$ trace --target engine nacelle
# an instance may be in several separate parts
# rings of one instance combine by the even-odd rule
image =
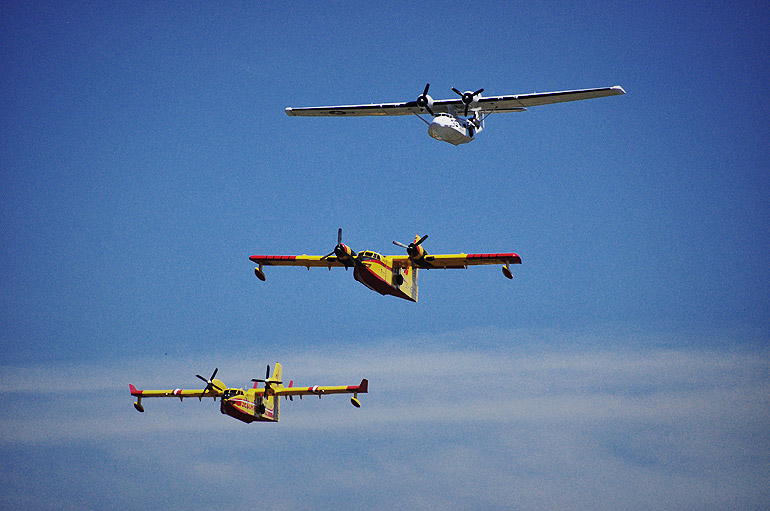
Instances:
[[[407,249],[407,253],[411,260],[416,261],[422,261],[427,254],[427,252],[419,245],[414,244],[416,243],[411,243]]]
[[[351,248],[344,244],[340,243],[334,248],[334,253],[338,260],[344,264],[353,263],[357,255]]]
[[[433,98],[427,94],[430,84],[428,83],[425,88],[422,94],[417,98],[416,103],[419,107],[425,109],[432,115],[434,115],[432,108],[433,104]]]
[[[434,100],[430,95],[425,94],[419,96],[416,101],[418,106],[426,109],[431,112]]]

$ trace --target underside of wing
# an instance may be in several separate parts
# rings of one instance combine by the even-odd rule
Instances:
[[[390,256],[391,262],[393,268],[406,268],[412,266],[412,262],[408,256],[401,256],[397,255],[395,256]]]
[[[431,105],[431,110],[419,106],[415,100],[410,102],[309,107],[295,108],[289,107],[285,109],[287,115],[292,116],[387,116],[419,114],[461,113],[465,107],[462,99],[454,99],[434,100]],[[618,86],[609,87],[501,96],[480,97],[471,103],[471,110],[479,110],[483,112],[509,112],[522,111],[530,107],[565,102],[598,98],[625,94],[624,88]]]
[[[505,112],[520,111],[529,107],[565,102],[605,97],[625,94],[624,88],[617,86],[610,87],[538,93],[479,98],[474,106],[485,112]]]
[[[368,393],[368,379],[363,379],[359,385],[349,386],[321,386],[299,387],[280,387],[275,390],[275,395],[280,396],[322,395],[330,394],[357,393]]]
[[[463,269],[470,265],[521,264],[521,259],[519,255],[514,253],[489,253],[487,254],[448,254],[426,255],[424,260],[434,268],[441,269]]]
[[[286,114],[290,116],[388,116],[419,114],[430,114],[428,110],[417,105],[416,101],[401,103],[394,103],[328,106],[295,108],[289,107],[285,109]],[[433,102],[432,109],[433,113],[446,113],[453,109],[460,109],[462,105],[462,100],[437,100]]]
[[[408,115],[414,113],[421,113],[421,108],[417,106],[415,102],[407,103],[389,103],[379,104],[349,105],[310,107],[296,108],[288,107],[284,110],[288,116],[376,116],[399,115]]]
[[[317,267],[344,267],[345,265],[338,261],[337,257],[332,255],[327,257],[323,256],[293,255],[254,255],[249,258],[253,263],[268,266],[282,266]]]
[[[200,389],[196,390],[181,389],[165,390],[140,390],[130,383],[130,391],[131,395],[142,398],[159,397],[191,398],[195,397],[199,398],[208,397],[217,397],[219,392],[212,390],[205,391]]]

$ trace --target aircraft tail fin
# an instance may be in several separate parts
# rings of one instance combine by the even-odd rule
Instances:
[[[282,367],[280,363],[276,363],[274,369],[273,374],[271,378],[271,380],[281,382],[282,380]]]
[[[273,411],[273,420],[277,422],[280,417],[280,398],[277,396],[271,396],[270,400],[271,400],[274,408]],[[281,364],[276,362],[272,376],[270,379],[278,382],[282,382],[282,368]],[[283,387],[283,383],[278,383],[277,386],[279,387]]]

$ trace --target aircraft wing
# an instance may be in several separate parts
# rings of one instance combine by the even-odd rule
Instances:
[[[343,263],[339,262],[336,256],[331,256],[327,257],[321,256],[295,255],[253,255],[248,259],[257,264],[269,266],[297,266],[310,268],[311,267],[346,267]]]
[[[419,107],[415,101],[400,103],[390,103],[310,107],[295,108],[289,107],[285,108],[286,114],[290,116],[387,116],[421,114],[428,114],[427,109]],[[450,106],[459,109],[463,107],[462,101],[458,98],[457,100],[435,100],[432,107],[433,113],[447,113]]]
[[[217,397],[223,392],[213,389],[204,392],[204,389],[192,390],[181,389],[165,390],[138,390],[133,384],[129,384],[131,396],[143,398],[156,397],[175,397],[180,399],[198,397],[196,398],[213,397]]]
[[[361,384],[354,386],[321,386],[299,387],[279,387],[275,388],[271,387],[271,393],[277,396],[288,396],[318,395],[352,393],[368,393],[368,379],[362,379]],[[257,395],[264,394],[265,388],[256,389]]]
[[[466,254],[462,253],[460,254],[427,254],[423,259],[416,261],[418,267],[432,269],[464,269],[471,265],[516,264],[521,264],[521,259],[519,255],[514,253],[500,253]],[[410,258],[407,256],[393,256],[393,262],[394,266],[406,267],[412,265]]]
[[[475,104],[471,105],[471,109],[479,109],[485,112],[502,112],[521,111],[529,107],[545,105],[556,103],[597,98],[625,94],[624,89],[620,86],[564,91],[490,97],[480,97]]]
[[[480,97],[470,106],[470,110],[480,110],[484,112],[509,112],[522,111],[529,107],[562,102],[590,99],[625,94],[623,88],[619,86],[610,87],[552,92],[490,97]],[[294,108],[290,107],[285,108],[286,114],[290,116],[383,116],[421,114],[429,114],[428,110],[418,106],[416,101],[409,102],[311,107]],[[432,111],[437,114],[453,111],[460,112],[465,108],[460,97],[456,99],[434,100],[432,106]]]

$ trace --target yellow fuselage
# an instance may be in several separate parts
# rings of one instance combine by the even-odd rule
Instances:
[[[249,423],[256,421],[268,421],[277,422],[279,419],[279,400],[273,396],[266,396],[258,395],[254,389],[250,389],[245,391],[241,389],[226,389],[224,394],[221,399],[221,403],[220,407],[221,413],[228,415],[244,422]]]
[[[418,293],[417,278],[418,269],[407,266],[403,268],[393,264],[393,257],[383,256],[373,251],[364,251],[358,254],[359,261],[354,270],[354,278],[369,288],[383,295],[390,295],[416,302]]]

